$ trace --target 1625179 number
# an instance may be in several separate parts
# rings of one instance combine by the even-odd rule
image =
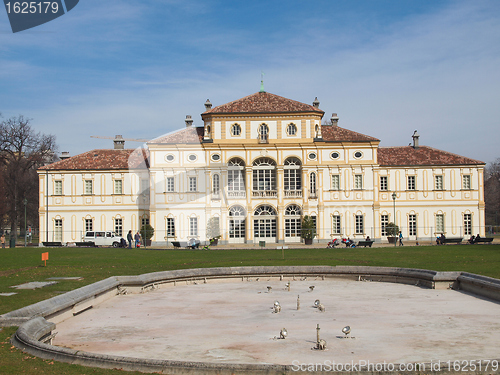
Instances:
[[[52,12],[53,13],[58,13],[59,9],[59,4],[56,2],[9,2],[5,3],[8,13],[25,14],[32,14],[37,13],[39,14]]]

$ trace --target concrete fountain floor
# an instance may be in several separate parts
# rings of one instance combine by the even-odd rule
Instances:
[[[397,363],[489,359],[497,359],[500,340],[500,304],[454,290],[436,290],[400,284],[342,280],[338,279],[291,281],[291,292],[286,290],[284,281],[263,277],[243,281],[235,279],[225,282],[213,280],[195,285],[165,284],[161,288],[142,294],[119,295],[79,315],[57,324],[57,335],[52,344],[83,351],[140,358],[223,363],[259,363],[292,365],[293,361],[304,363],[316,363],[328,360],[343,363],[362,361]],[[320,336],[327,341],[327,351],[310,350],[315,346],[317,323],[321,327]],[[351,325],[353,339],[342,338],[342,327]],[[282,307],[281,313],[272,314],[272,306],[277,299]],[[284,326],[289,332],[285,340],[275,338]],[[322,312],[312,306],[318,298],[327,310]],[[297,295],[300,295],[301,309],[297,310]],[[310,285],[315,285],[314,291],[309,291]],[[267,286],[274,288],[268,294]]]

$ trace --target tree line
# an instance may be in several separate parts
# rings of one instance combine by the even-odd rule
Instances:
[[[9,227],[12,235],[17,236],[17,228],[24,228],[24,213],[26,208],[27,224],[38,229],[39,185],[36,170],[44,165],[57,160],[55,136],[43,134],[35,131],[31,124],[32,120],[21,115],[3,120],[0,114],[0,196],[2,200],[0,207],[0,214],[1,228]]]

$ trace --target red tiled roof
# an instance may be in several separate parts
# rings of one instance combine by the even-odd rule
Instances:
[[[448,152],[436,149],[426,146],[421,146],[415,149],[411,146],[403,146],[401,147],[380,147],[378,150],[378,163],[382,166],[417,166],[446,165],[470,165],[485,164],[484,162],[461,156]]]
[[[189,127],[171,133],[164,136],[159,137],[148,142],[148,144],[197,144],[202,143],[203,138],[204,134],[204,127]]]
[[[97,149],[56,162],[39,168],[41,170],[125,170],[137,168],[144,168],[149,167],[147,151],[140,149],[126,149],[122,150],[108,149]]]
[[[337,126],[329,125],[322,125],[322,136],[325,142],[340,142],[344,141],[363,142],[377,141],[380,142],[380,140],[376,138],[359,133]]]
[[[209,114],[240,113],[273,113],[296,112],[315,112],[321,114],[325,112],[313,106],[266,92],[258,92],[237,100],[218,106],[203,113],[202,115]]]

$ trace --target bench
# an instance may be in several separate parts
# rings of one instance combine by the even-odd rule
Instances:
[[[190,245],[189,242],[183,241],[184,242],[178,241],[173,241],[171,242],[175,249],[176,248],[182,248],[180,247],[186,248],[190,248],[192,249],[199,248],[200,242],[199,240],[196,240],[194,244],[195,245]]]
[[[492,243],[493,239],[494,238],[485,238],[487,237],[483,238],[481,236],[478,240],[477,237],[474,242],[475,243]]]
[[[442,244],[452,243],[459,244],[461,243],[463,239],[461,238],[444,238],[446,239],[442,240]]]
[[[371,247],[374,241],[372,240],[368,240],[370,241],[362,240],[364,241],[359,241],[357,245],[359,248],[360,246],[367,247],[365,246]]]
[[[42,242],[43,246],[46,247],[63,247],[62,242]]]
[[[76,241],[75,246],[80,247],[96,247],[95,242],[77,242]]]

